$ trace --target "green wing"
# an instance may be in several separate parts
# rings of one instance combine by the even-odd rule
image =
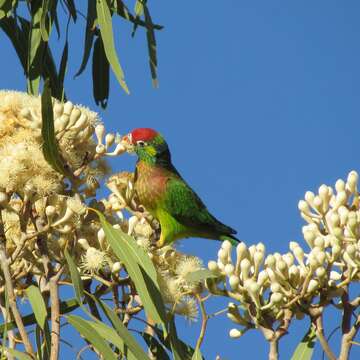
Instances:
[[[165,210],[170,213],[179,223],[202,232],[217,235],[225,235],[236,234],[235,230],[223,224],[210,214],[203,202],[198,196],[181,178],[172,177],[167,181],[164,202]]]

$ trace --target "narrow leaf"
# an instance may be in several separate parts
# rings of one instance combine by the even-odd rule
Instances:
[[[170,357],[166,351],[163,345],[161,345],[159,341],[154,337],[144,332],[143,331],[142,335],[150,351],[156,360],[157,359],[166,360],[170,360]]]
[[[100,35],[96,40],[94,46],[92,67],[93,85],[93,93],[94,99],[97,105],[101,105],[102,108],[106,108],[109,95],[109,80],[110,82],[109,73],[109,63],[106,56],[104,49],[103,42]]]
[[[100,218],[100,221],[105,232],[107,240],[112,249],[119,259],[121,261],[125,264],[127,272],[133,281],[143,303],[146,314],[151,317],[155,323],[162,324],[163,328],[166,329],[166,319],[165,306],[162,299],[157,279],[156,271],[147,253],[140,247],[136,243],[133,238],[123,233],[121,230],[115,229],[109,224],[101,213],[95,210]]]
[[[94,296],[92,297],[99,305],[115,329],[122,339],[125,344],[129,349],[134,356],[138,359],[148,359],[148,357],[144,351],[132,335],[124,325],[115,312],[108,306],[102,301]]]
[[[68,177],[72,178],[72,175],[65,164],[65,162],[60,154],[54,130],[54,125],[53,110],[51,92],[49,80],[45,80],[43,92],[41,98],[42,129],[42,137],[44,142],[42,150],[45,158],[48,163],[52,166],[54,170]]]
[[[42,10],[40,22],[40,31],[43,41],[47,42],[49,39],[50,30],[50,26],[48,17],[48,13],[50,6],[51,8],[50,1],[52,0],[42,0]]]
[[[76,328],[78,332],[90,342],[102,355],[105,359],[110,360],[116,360],[117,358],[112,350],[108,344],[100,334],[95,330],[90,321],[85,320],[79,316],[73,315],[69,315],[67,318],[69,323]]]
[[[64,253],[70,273],[75,292],[76,300],[77,298],[78,303],[82,305],[82,298],[84,295],[83,284],[79,273],[75,263],[73,259],[69,253],[67,249],[66,248]]]
[[[33,310],[35,315],[36,320],[39,326],[43,331],[44,329],[47,316],[47,312],[45,303],[42,295],[38,287],[31,285],[26,289],[26,293]]]
[[[192,360],[203,360],[203,357],[199,348],[196,348],[194,353],[192,357]]]
[[[316,331],[315,327],[311,324],[309,329],[301,341],[298,345],[295,351],[292,356],[291,360],[311,360],[313,353],[316,341]]]
[[[20,360],[33,360],[31,356],[30,356],[25,353],[21,352],[17,350],[8,348],[8,349],[5,350],[14,357]]]
[[[59,72],[59,83],[60,87],[62,90],[62,100],[64,100],[64,94],[65,96],[64,87],[64,81],[66,73],[67,68],[68,56],[68,41],[66,41],[65,44],[62,55],[60,63]]]
[[[145,2],[144,1],[143,6],[144,16],[147,29],[147,41],[149,58],[149,62],[152,79],[153,85],[156,89],[158,87],[157,70],[157,46],[156,42],[155,33],[150,13],[147,6]]]
[[[61,314],[65,314],[70,312],[79,307],[78,301],[75,299],[71,299],[71,300],[60,302],[60,312]],[[22,317],[24,325],[28,326],[32,325],[36,323],[36,319],[34,313],[31,314],[27,315],[26,315]],[[4,330],[6,326],[8,330],[15,329],[17,327],[15,322],[8,322],[6,323],[0,324],[0,332],[1,332],[5,331]],[[47,307],[47,316],[50,316],[51,307]]]
[[[74,22],[76,22],[77,18],[77,12],[74,1],[72,0],[64,0],[64,2],[70,14],[73,19]]]
[[[85,38],[84,45],[84,49],[82,61],[80,67],[78,71],[75,75],[75,77],[79,76],[85,69],[89,59],[95,33],[96,10],[96,0],[89,0],[88,3],[87,17],[86,24]]]
[[[106,0],[96,0],[96,4],[97,16],[100,29],[101,36],[103,40],[105,52],[108,60],[113,71],[115,75],[121,86],[128,95],[129,93],[128,88],[124,79],[124,74],[122,69],[116,52],[113,34],[112,23],[112,19],[110,11],[108,4]]]

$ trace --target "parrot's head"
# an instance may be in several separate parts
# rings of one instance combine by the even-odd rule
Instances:
[[[133,149],[141,161],[142,160],[154,164],[162,160],[163,161],[165,160],[170,161],[170,155],[169,151],[168,146],[162,135],[156,131],[150,128],[137,128],[130,132],[129,134],[125,136],[123,140],[133,147]]]

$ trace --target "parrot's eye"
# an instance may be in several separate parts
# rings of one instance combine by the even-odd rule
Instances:
[[[141,147],[143,147],[147,145],[146,142],[145,142],[141,140],[139,140],[138,142],[137,140],[137,145]]]

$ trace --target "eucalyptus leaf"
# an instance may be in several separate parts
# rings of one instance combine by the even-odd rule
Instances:
[[[207,269],[202,269],[186,274],[185,279],[190,282],[194,283],[203,281],[209,278],[217,278],[217,277],[214,273]]]
[[[19,360],[33,360],[33,358],[27,354],[17,350],[8,348],[5,350],[14,357]]]
[[[313,353],[316,341],[316,330],[312,323],[309,329],[297,347],[291,358],[291,360],[311,360],[312,358]]]
[[[47,311],[45,303],[42,295],[38,287],[31,285],[25,291],[31,305],[34,312],[37,323],[42,330],[46,329],[45,328],[45,324],[47,317]]]
[[[79,273],[75,263],[73,259],[69,253],[67,249],[66,248],[64,254],[67,262],[71,277],[72,283],[74,287],[75,293],[76,298],[79,304],[82,306],[82,298],[84,297],[84,293],[83,284]]]
[[[100,29],[101,36],[103,40],[104,48],[107,58],[114,73],[119,83],[126,93],[129,94],[129,90],[124,79],[124,74],[119,61],[115,47],[112,25],[112,19],[110,10],[108,4],[106,0],[96,0],[96,4],[97,16]]]
[[[117,358],[107,342],[104,339],[94,328],[91,324],[91,322],[83,319],[82,317],[74,315],[69,315],[65,317],[72,326],[76,328],[78,332],[92,344],[102,355],[105,359],[110,360],[117,360]]]
[[[43,92],[41,98],[42,129],[43,146],[42,148],[44,156],[47,162],[52,166],[54,170],[68,177],[72,178],[71,174],[68,170],[62,157],[59,150],[57,141],[55,136],[54,125],[53,109],[51,93],[50,84],[49,80],[47,79],[44,84]]]
[[[156,323],[161,324],[165,330],[166,328],[166,317],[165,306],[163,302],[157,278],[157,274],[153,264],[148,255],[142,248],[137,245],[133,238],[122,232],[121,230],[115,229],[108,223],[103,215],[96,210],[94,210],[98,215],[102,226],[106,235],[107,241],[119,260],[123,262],[129,275],[133,281],[143,303],[146,314]]]

